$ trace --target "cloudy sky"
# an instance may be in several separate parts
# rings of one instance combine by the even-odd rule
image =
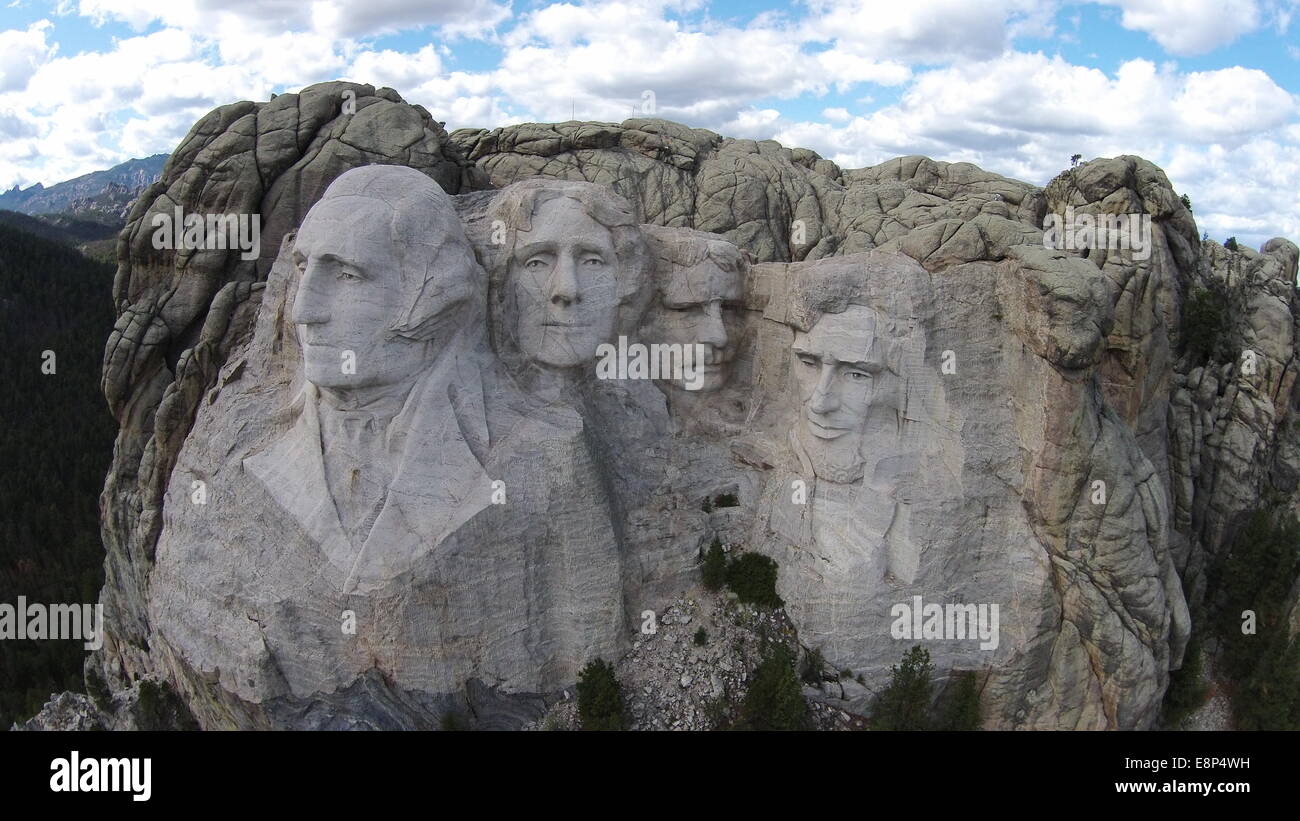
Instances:
[[[574,119],[616,121],[637,115],[652,91],[657,115],[721,133],[811,148],[847,168],[870,165],[903,153],[966,162],[1041,185],[1069,164],[1069,158],[1139,154],[1164,167],[1176,189],[1191,196],[1198,224],[1218,240],[1233,234],[1255,246],[1277,234],[1300,240],[1300,0],[1096,0],[1090,3],[1017,0],[714,0],[362,0],[0,0],[0,187],[52,183],[136,157],[172,150],[197,118],[216,105],[283,92],[333,78],[391,86],[453,128]]]

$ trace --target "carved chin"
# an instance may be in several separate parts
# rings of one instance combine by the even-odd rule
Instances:
[[[834,483],[847,484],[857,482],[862,478],[864,470],[864,459],[859,450],[862,439],[861,434],[856,432],[846,433],[833,439],[818,438],[810,433],[806,426],[801,424],[798,435],[799,443],[804,449],[817,477]]]
[[[555,368],[569,368],[579,366],[594,360],[599,336],[589,327],[538,326],[521,335],[521,346],[530,360],[545,366]]]
[[[546,367],[557,368],[571,368],[579,366],[590,358],[582,356],[580,352],[575,349],[555,344],[541,346],[530,358],[535,362]]]
[[[326,387],[337,387],[355,384],[359,380],[355,374],[346,374],[342,372],[337,356],[327,362],[320,362],[314,363],[308,360],[304,364],[304,376],[307,381],[315,385]]]
[[[692,380],[682,379],[674,379],[666,380],[673,388],[696,394],[718,390],[726,384],[730,376],[730,363],[725,363],[715,366],[708,366],[703,369],[699,379],[699,387],[693,390],[687,386],[692,384]]]

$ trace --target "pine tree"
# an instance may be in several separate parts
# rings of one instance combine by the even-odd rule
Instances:
[[[777,644],[755,670],[742,707],[742,728],[752,730],[775,730],[782,731],[809,729],[807,707],[790,653],[784,646]]]
[[[981,728],[980,706],[977,677],[975,671],[964,671],[957,674],[951,687],[941,725],[942,729],[950,731],[975,731]]]
[[[930,727],[930,698],[932,687],[931,676],[934,669],[928,651],[917,645],[905,654],[901,664],[891,667],[891,683],[878,699],[873,715],[873,725],[876,729],[889,730],[924,730]]]
[[[716,536],[705,554],[702,566],[702,578],[705,588],[713,592],[719,591],[726,581],[727,561],[720,539]]]
[[[20,593],[33,601],[94,603],[103,582],[104,552],[99,533],[99,496],[111,458],[117,425],[104,404],[100,386],[103,346],[114,324],[112,293],[113,267],[90,261],[72,248],[0,223],[0,407],[0,520],[0,602],[13,602]],[[0,729],[25,720],[38,711],[52,692],[83,689],[84,647],[77,641],[0,641]],[[46,349],[56,353],[57,372],[48,375],[41,370]]]
[[[598,658],[585,666],[580,673],[577,685],[578,712],[583,730],[601,731],[626,729],[623,696],[612,665]]]
[[[757,553],[745,553],[728,563],[726,574],[726,584],[736,594],[741,602],[756,604],[764,607],[777,608],[783,606],[784,602],[776,592],[776,584],[778,576],[778,567],[772,559]]]

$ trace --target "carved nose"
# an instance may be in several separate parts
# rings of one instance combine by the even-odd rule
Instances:
[[[558,262],[551,279],[551,293],[550,300],[553,305],[564,307],[581,301],[575,268],[572,259],[565,258]]]
[[[818,383],[814,390],[810,400],[809,406],[812,411],[823,414],[837,410],[840,404],[837,392],[831,389],[831,383],[834,376],[834,364],[827,363],[823,367]]]
[[[720,302],[714,301],[705,306],[704,313],[704,319],[701,325],[698,342],[721,349],[726,347],[728,340],[726,327],[722,319]]]
[[[319,293],[315,285],[317,277],[313,269],[309,267],[303,275],[291,309],[290,319],[295,324],[316,324],[324,322],[328,319],[328,312],[325,307],[325,301]]]

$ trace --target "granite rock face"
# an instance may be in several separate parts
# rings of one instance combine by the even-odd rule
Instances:
[[[987,728],[1133,729],[1150,727],[1185,646],[1207,563],[1266,489],[1294,501],[1300,480],[1300,436],[1293,419],[1296,246],[1282,239],[1241,253],[1198,241],[1195,223],[1157,167],[1132,156],[1081,164],[1042,189],[963,165],[910,157],[846,171],[806,150],[730,138],[660,120],[515,126],[450,134],[388,89],[328,83],[265,103],[224,106],[199,122],[134,213],[119,245],[118,324],[105,354],[105,392],[122,426],[104,497],[106,644],[90,666],[117,690],[140,677],[167,681],[203,727],[437,727],[453,716],[487,728],[535,723],[589,660],[628,652],[639,630],[697,585],[700,552],[713,540],[778,562],[778,590],[800,643],[877,691],[912,643],[929,648],[939,676],[976,669]],[[150,226],[177,206],[197,212],[260,215],[261,252],[154,250]],[[1044,217],[1065,213],[1147,216],[1145,248],[1045,248]],[[1182,336],[1184,305],[1196,289],[1219,287],[1234,300],[1222,364],[1195,363]]]
[[[132,677],[143,670],[148,638],[147,578],[160,528],[160,503],[176,456],[188,432],[200,396],[212,384],[234,341],[250,329],[263,285],[285,232],[295,227],[331,181],[348,168],[373,163],[406,165],[425,172],[452,193],[482,185],[482,177],[447,141],[446,135],[423,109],[405,104],[393,90],[347,83],[327,83],[263,103],[243,102],[217,108],[198,122],[170,158],[161,178],[135,204],[118,244],[119,265],[113,291],[119,317],[104,354],[103,388],[121,429],[102,499],[104,539],[108,552],[103,600],[113,622],[105,676],[112,678]],[[215,213],[259,215],[261,254],[248,260],[236,249],[155,248],[155,217],[173,215],[179,207],[183,215]]]

